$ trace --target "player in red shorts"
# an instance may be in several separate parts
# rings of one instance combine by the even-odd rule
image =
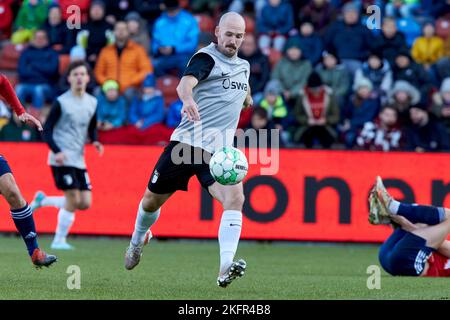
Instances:
[[[35,225],[31,209],[23,197],[16,183],[11,170],[7,162],[2,155],[0,158],[0,192],[9,204],[11,215],[17,229],[21,235],[26,245],[33,264],[37,267],[48,266],[57,261],[56,256],[47,254],[38,247]],[[41,123],[36,119],[25,111],[16,95],[12,86],[8,80],[4,75],[0,74],[0,96],[3,97],[17,115],[20,120],[25,123],[29,122],[35,125],[39,131],[43,130]]]
[[[369,222],[376,225],[390,224],[394,225],[394,231],[382,245],[379,252],[379,261],[384,270],[393,276],[416,276],[445,277],[450,276],[450,241],[446,240],[450,232],[450,210],[442,207],[427,206],[401,203],[395,200],[386,190],[380,177],[377,180],[369,195],[369,203],[370,209]]]

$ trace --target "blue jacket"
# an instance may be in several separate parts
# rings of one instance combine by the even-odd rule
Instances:
[[[359,23],[352,25],[348,25],[341,21],[337,21],[327,29],[324,40],[327,51],[335,51],[340,59],[354,59],[363,61],[367,59],[373,36],[367,27]]]
[[[127,104],[126,100],[123,96],[119,96],[119,98],[115,101],[109,101],[104,94],[100,94],[97,98],[98,99],[97,114],[97,122],[109,122],[116,128],[124,125],[126,120]]]
[[[365,123],[371,121],[375,119],[379,111],[379,100],[377,99],[370,98],[362,102],[361,106],[355,106],[354,96],[349,99],[349,100],[344,109],[344,119],[349,119],[351,127],[349,131],[356,131],[361,128],[362,128]]]
[[[181,100],[178,100],[174,102],[168,107],[168,111],[166,119],[166,125],[171,128],[173,128],[177,127],[181,120],[181,114],[182,104]]]
[[[144,102],[139,96],[134,98],[130,108],[129,117],[129,123],[135,125],[139,120],[143,119],[143,124],[141,129],[145,129],[149,127],[154,124],[163,122],[164,116],[164,101],[162,95],[159,93],[152,98]]]
[[[294,36],[299,41],[302,52],[302,56],[306,59],[310,61],[312,65],[318,64],[322,59],[323,45],[322,40],[317,34],[313,34],[308,37],[301,36],[303,35],[298,35]]]
[[[39,49],[31,46],[23,51],[19,59],[18,66],[19,82],[27,84],[46,84],[53,85],[58,81],[59,75],[59,58],[57,52],[49,47]]]
[[[170,46],[175,48],[175,54],[181,53],[182,54],[193,54],[198,46],[199,28],[197,21],[191,14],[184,10],[181,10],[176,16],[172,17],[168,16],[167,13],[163,13],[156,21],[153,28],[152,47],[153,54],[157,57],[159,48],[165,46]]]
[[[294,26],[293,8],[290,3],[282,1],[280,5],[276,7],[273,7],[268,3],[264,6],[261,12],[261,15],[257,22],[258,32],[261,33],[265,33],[276,32],[282,34],[287,34]]]

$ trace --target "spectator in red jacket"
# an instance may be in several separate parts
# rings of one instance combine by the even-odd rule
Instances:
[[[3,40],[9,38],[11,34],[11,28],[13,20],[13,14],[11,6],[12,6],[13,0],[0,0],[0,40]]]

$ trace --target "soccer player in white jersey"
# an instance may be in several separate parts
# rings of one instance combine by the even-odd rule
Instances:
[[[48,163],[51,167],[56,187],[64,192],[64,196],[47,196],[41,191],[37,192],[31,205],[33,211],[42,206],[53,206],[59,208],[58,221],[54,239],[51,245],[52,249],[68,250],[74,248],[65,240],[75,219],[75,210],[87,210],[92,204],[91,184],[86,167],[84,156],[85,145],[89,138],[101,156],[103,152],[103,146],[97,139],[97,122],[96,117],[97,99],[86,92],[86,87],[90,80],[88,72],[89,67],[84,61],[77,61],[70,64],[68,68],[68,81],[70,85],[70,89],[57,98],[54,105],[44,126],[44,138],[50,149]]]
[[[230,12],[223,15],[215,31],[217,42],[199,50],[191,59],[177,88],[177,92],[183,104],[182,111],[183,119],[172,135],[169,144],[165,149],[155,167],[143,197],[139,205],[133,234],[125,255],[125,268],[131,270],[139,263],[144,246],[152,236],[150,228],[157,220],[160,214],[160,208],[171,195],[178,190],[187,191],[188,180],[195,174],[202,186],[216,199],[222,204],[224,210],[221,219],[218,235],[220,250],[220,264],[217,284],[224,288],[235,279],[243,275],[246,267],[246,262],[242,259],[234,261],[240,236],[242,223],[242,209],[244,201],[243,187],[242,183],[235,185],[222,185],[215,181],[209,170],[209,159],[216,149],[223,146],[217,143],[223,140],[220,133],[231,133],[232,137],[237,127],[242,107],[253,104],[248,83],[250,71],[249,62],[236,56],[244,38],[245,30],[245,21],[238,13]],[[176,163],[175,158],[191,155],[191,160],[199,155],[202,160],[198,163]],[[194,133],[200,126],[204,134]],[[231,145],[233,139],[228,139],[226,144]]]

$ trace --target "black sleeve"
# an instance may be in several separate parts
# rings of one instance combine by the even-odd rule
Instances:
[[[61,107],[60,103],[56,100],[45,123],[43,133],[43,140],[48,144],[50,148],[54,153],[58,153],[62,150],[58,147],[53,138],[53,131],[54,127],[61,116]]]
[[[98,141],[97,132],[97,112],[95,112],[89,124],[88,130],[88,134],[91,141],[92,142]]]
[[[206,79],[209,75],[215,64],[214,59],[209,55],[205,53],[201,52],[192,57],[184,73],[184,76],[191,75],[195,77],[199,81]]]

